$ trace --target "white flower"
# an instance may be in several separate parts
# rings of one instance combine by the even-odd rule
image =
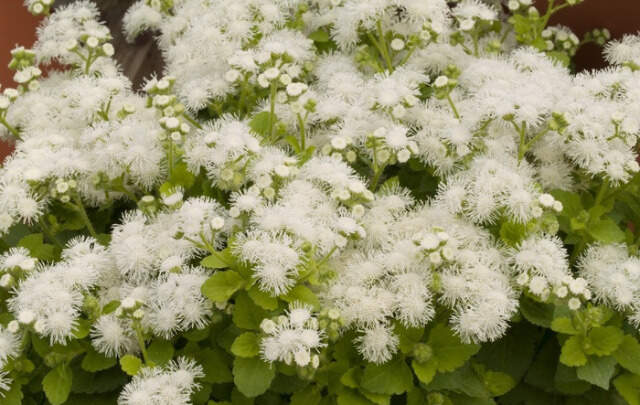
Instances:
[[[440,88],[447,86],[449,82],[449,80],[447,76],[440,76],[436,78],[434,82],[435,87]]]

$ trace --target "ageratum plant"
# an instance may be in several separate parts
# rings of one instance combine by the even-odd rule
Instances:
[[[581,40],[564,26],[547,27],[551,14],[580,0],[553,1],[541,15],[529,0],[510,0],[506,5],[472,0],[144,0],[132,5],[123,22],[130,40],[145,29],[155,32],[167,66],[162,77],[149,77],[142,93],[135,92],[113,58],[112,36],[89,0],[53,9],[51,0],[25,0],[32,13],[46,14],[33,49],[15,48],[10,66],[18,85],[0,95],[0,120],[5,138],[15,141],[15,151],[0,168],[0,388],[2,404],[239,405],[339,405],[640,404],[640,237],[640,178],[636,147],[640,130],[640,37],[630,36],[611,42],[607,30],[594,30]],[[603,44],[609,68],[574,74],[572,56],[585,42]],[[56,62],[45,77],[39,67]]]

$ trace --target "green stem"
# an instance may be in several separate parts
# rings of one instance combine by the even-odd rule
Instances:
[[[199,129],[202,129],[202,126],[194,119],[190,117],[187,113],[183,113],[182,115],[185,120],[187,121],[193,126]]]
[[[305,137],[306,139],[305,132],[305,128],[304,121],[300,113],[296,113],[299,126],[300,134],[300,141],[301,151],[299,152],[303,152],[306,148],[306,142]]]
[[[78,195],[74,193],[73,200],[75,203],[74,205],[80,214],[83,221],[86,227],[91,235],[94,239],[98,240],[98,235],[93,226],[89,218],[82,202]]]
[[[550,127],[546,127],[533,137],[530,141],[526,143],[525,148],[527,151],[543,136],[550,131]]]
[[[269,134],[268,139],[272,140],[273,138],[273,129],[275,122],[274,118],[275,112],[275,101],[276,97],[277,89],[275,81],[274,80],[271,84],[270,89],[270,104],[269,127]]]
[[[379,48],[390,72],[394,71],[393,65],[387,46],[386,41],[382,27],[381,20],[378,20],[376,24],[378,34],[379,38]]]
[[[605,178],[602,183],[600,188],[596,196],[594,204],[594,207],[598,206],[603,200],[609,188],[609,180]]]
[[[458,111],[450,95],[450,93],[447,93],[447,99],[451,107],[455,117],[460,120],[460,116]]]
[[[38,221],[40,227],[44,235],[59,248],[62,250],[64,248],[62,244],[55,236],[51,230],[47,225],[43,217],[40,217]]]
[[[526,124],[523,122],[521,127],[519,127],[519,134],[520,140],[518,150],[518,163],[520,163],[524,157],[524,156],[526,152]],[[518,128],[514,121],[513,125],[517,128]]]
[[[0,122],[13,136],[19,140],[23,140],[22,139],[18,130],[14,127],[8,123],[4,117],[0,117]]]
[[[84,74],[87,75],[89,74],[90,70],[90,68],[94,60],[93,55],[92,57],[93,51],[90,49],[85,61],[85,65]]]
[[[174,151],[173,142],[169,136],[168,138],[168,148],[167,152],[168,156],[167,157],[169,173],[169,179],[173,178],[174,155]]]
[[[413,47],[407,51],[406,55],[403,57],[399,64],[400,65],[404,65],[412,55],[416,49],[417,47],[413,46],[415,47]]]
[[[136,334],[136,338],[142,354],[144,362],[148,365],[150,363],[146,349],[146,345],[145,341],[139,322],[135,321],[135,327],[134,327]]]

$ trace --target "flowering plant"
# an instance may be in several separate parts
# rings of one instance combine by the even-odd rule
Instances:
[[[10,66],[18,85],[0,94],[1,133],[17,146],[0,170],[0,403],[5,404],[233,404],[356,405],[379,404],[640,404],[640,237],[639,168],[636,150],[640,128],[640,37],[630,36],[611,42],[607,30],[594,30],[581,40],[564,26],[548,27],[550,15],[580,0],[553,1],[543,15],[527,0],[500,2],[472,0],[139,0],[127,12],[123,23],[130,40],[144,30],[154,30],[167,67],[164,76],[149,78],[142,94],[134,92],[115,61],[111,35],[91,1],[55,8],[50,0],[24,0],[34,14],[46,14],[33,49],[15,48]],[[604,45],[610,68],[573,74],[572,56],[587,41]],[[44,76],[39,67],[53,61],[66,68]]]

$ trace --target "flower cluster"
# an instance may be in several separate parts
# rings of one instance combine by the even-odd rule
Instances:
[[[100,10],[88,0],[54,8],[49,0],[26,0],[34,14],[45,14],[34,49],[14,48],[10,65],[17,85],[0,94],[0,135],[15,142],[15,150],[0,169],[0,394],[10,403],[81,403],[88,394],[123,405],[234,403],[337,403],[341,405],[398,402],[439,404],[492,403],[512,389],[513,398],[532,396],[584,402],[617,403],[619,396],[637,402],[640,308],[639,208],[640,40],[636,35],[609,42],[609,32],[596,29],[582,39],[563,26],[547,26],[551,14],[581,1],[551,1],[543,16],[530,0],[493,1],[467,0],[141,0],[132,5],[122,22],[129,40],[146,30],[154,30],[165,60],[164,76],[149,77],[141,92],[135,92],[115,61],[110,30],[98,20]],[[575,73],[571,58],[587,41],[605,45],[608,69]],[[514,358],[514,367],[499,360]]]

